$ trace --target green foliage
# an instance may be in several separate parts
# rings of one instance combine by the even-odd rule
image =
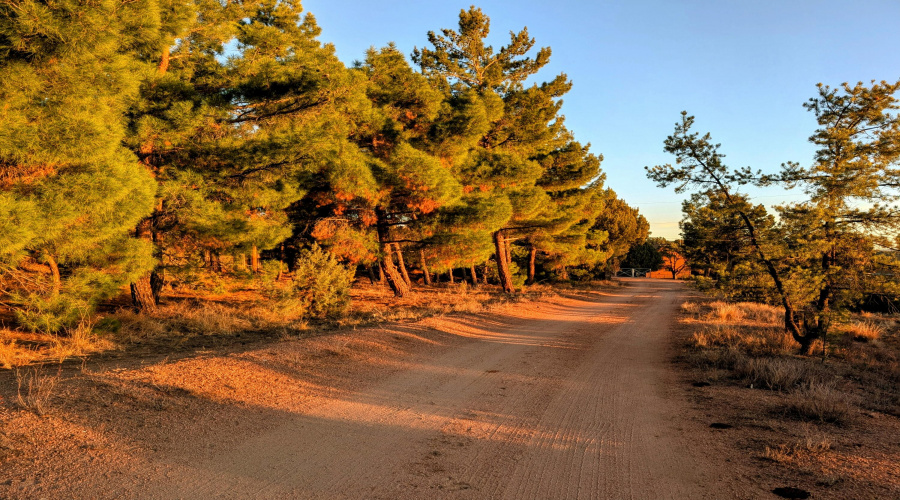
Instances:
[[[82,298],[68,294],[62,294],[54,296],[46,296],[32,293],[25,296],[15,296],[14,299],[19,305],[15,312],[16,319],[24,327],[32,331],[51,333],[58,333],[68,327],[74,326],[81,320],[92,312],[92,304]]]
[[[355,274],[355,270],[342,265],[334,256],[314,245],[311,249],[303,250],[296,260],[292,274],[293,297],[300,302],[300,306],[308,316],[320,318],[337,316],[344,313],[350,305],[350,298],[349,291]]]
[[[561,99],[573,85],[563,73],[543,82],[529,82],[549,61],[550,48],[538,49],[526,29],[511,34],[508,44],[496,49],[486,44],[491,20],[475,6],[460,12],[458,28],[427,35],[432,48],[415,50],[411,65],[394,45],[368,50],[363,61],[347,69],[336,56],[333,46],[320,43],[317,22],[295,1],[253,0],[234,2],[27,0],[0,5],[0,296],[25,327],[59,332],[90,314],[100,302],[127,290],[128,283],[156,283],[146,279],[154,269],[174,286],[225,293],[220,275],[262,282],[264,293],[300,314],[323,318],[346,310],[352,273],[341,265],[382,261],[397,247],[437,271],[486,263],[498,245],[513,245],[512,280],[521,285],[529,251],[536,248],[545,275],[579,265],[590,273],[647,235],[644,219],[604,188],[600,160],[565,127]],[[271,253],[280,251],[284,261],[299,255],[290,286],[285,283]],[[261,273],[245,268],[244,257],[263,253]]]
[[[622,263],[622,267],[635,268],[647,268],[655,271],[663,265],[663,257],[656,245],[650,242],[645,242],[634,246],[628,251]]]
[[[149,68],[134,51],[157,42],[162,8],[155,2],[97,3],[74,0],[48,3],[29,1],[0,5],[0,101],[4,102],[0,112],[0,210],[0,260],[9,264],[0,274],[6,293],[24,326],[55,332],[88,314],[97,303],[112,294],[127,280],[153,266],[147,246],[129,241],[128,234],[151,209],[157,186],[152,176],[122,144],[127,132],[125,114]]]
[[[709,136],[689,132],[694,120],[684,112],[674,134],[665,141],[665,150],[676,155],[677,164],[648,168],[648,176],[661,186],[674,185],[677,193],[699,186],[710,200],[707,208],[696,206],[697,196],[686,207],[691,245],[703,246],[715,243],[710,235],[718,231],[725,235],[735,234],[748,244],[716,249],[726,255],[733,250],[741,266],[766,270],[774,295],[784,308],[785,326],[800,344],[803,352],[808,352],[813,341],[827,336],[831,323],[866,295],[886,284],[879,276],[894,276],[894,269],[884,269],[876,248],[892,246],[891,238],[900,228],[900,217],[895,203],[900,199],[900,119],[896,95],[900,83],[872,82],[871,86],[843,84],[838,90],[819,84],[818,94],[804,106],[815,114],[819,127],[809,140],[819,147],[809,168],[786,162],[779,174],[763,174],[749,169],[729,170]],[[780,217],[777,223],[760,207],[754,207],[735,193],[736,186],[749,183],[802,188],[811,198],[807,201],[777,207]],[[745,288],[761,285],[735,276],[729,283]],[[721,271],[726,274],[740,272],[738,264]]]
[[[742,263],[755,260],[754,250],[750,240],[750,235],[740,214],[744,214],[759,231],[766,232],[774,225],[775,221],[762,205],[751,205],[745,195],[733,195],[730,201],[720,193],[710,191],[695,194],[681,205],[685,217],[680,223],[682,231],[684,255],[693,269],[724,280],[729,280],[728,276],[736,266]]]

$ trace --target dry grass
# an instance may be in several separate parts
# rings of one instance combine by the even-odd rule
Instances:
[[[85,319],[76,326],[65,330],[62,335],[34,333],[5,329],[0,330],[0,367],[10,369],[28,365],[35,362],[48,361],[56,361],[61,362],[67,359],[86,356],[93,353],[109,350],[117,347],[115,342],[97,335],[93,328],[95,322]]]
[[[60,379],[60,371],[52,375],[44,373],[42,366],[36,366],[29,368],[17,368],[15,374],[17,385],[17,404],[23,409],[31,411],[40,416],[46,414],[50,407],[51,401],[54,395],[54,391]]]
[[[884,334],[885,330],[884,326],[870,319],[866,319],[865,321],[856,321],[844,327],[848,335],[854,340],[864,342],[869,342],[877,340]]]
[[[28,346],[20,343],[18,332],[7,330],[0,330],[0,368],[9,369],[26,365],[40,358],[40,353]]]
[[[766,304],[752,303],[745,303],[739,303],[745,314],[747,320],[761,323],[769,325],[774,325],[783,324],[783,312],[780,308]]]
[[[702,308],[700,304],[692,301],[688,301],[681,304],[681,311],[686,314],[696,317],[700,312]]]
[[[718,301],[711,304],[710,305],[711,310],[708,316],[708,319],[713,322],[720,323],[732,323],[740,321],[744,318],[744,311],[740,304]]]
[[[259,323],[269,323],[259,308],[249,307],[240,308],[213,302],[204,302],[184,301],[160,307],[157,312],[150,314],[142,314],[127,310],[120,311],[115,315],[121,326],[115,336],[123,342],[132,343],[155,338],[205,336],[230,336],[240,331],[252,330]]]
[[[788,391],[801,385],[818,379],[818,373],[812,367],[800,360],[790,359],[782,359],[766,357],[758,358],[744,358],[743,362],[737,363],[734,369],[736,375],[746,381],[751,388],[762,388],[779,391]]]
[[[788,414],[810,421],[833,423],[846,423],[852,412],[853,404],[852,397],[845,392],[823,383],[811,383],[791,393],[785,409]]]
[[[759,474],[812,491],[815,498],[899,498],[900,484],[896,478],[897,419],[900,415],[900,334],[895,318],[877,315],[852,314],[846,325],[834,325],[827,339],[814,341],[811,356],[798,356],[799,346],[784,330],[782,313],[776,307],[752,304],[730,304],[699,300],[699,306],[682,307],[685,351],[680,358],[689,364],[690,379],[696,388],[698,403],[719,421],[743,421],[746,425],[731,434],[735,452],[744,454],[749,449],[757,456],[776,463],[754,462]],[[767,391],[747,391],[750,387]]]
[[[248,339],[291,338],[310,335],[310,331],[370,326],[387,322],[407,322],[445,314],[490,312],[510,303],[546,298],[555,295],[560,287],[544,285],[531,286],[512,296],[504,294],[494,286],[472,287],[466,283],[442,284],[431,287],[414,286],[414,294],[402,299],[396,299],[386,286],[357,283],[351,290],[351,309],[341,317],[309,321],[293,301],[268,299],[254,287],[239,287],[240,283],[227,282],[222,288],[233,291],[216,295],[200,290],[190,290],[183,287],[170,295],[155,313],[136,313],[128,307],[107,313],[105,318],[87,319],[60,335],[52,335],[0,329],[0,367],[9,369],[38,362],[58,361],[110,350],[127,349],[134,347],[164,351],[176,347],[215,347],[237,342],[245,343]],[[593,287],[611,285],[607,283],[593,283]],[[582,293],[578,287],[570,287],[574,293]]]
[[[769,355],[784,355],[796,350],[798,345],[789,334],[778,328],[766,327],[746,327],[730,326],[715,324],[692,334],[689,342],[690,346],[699,349],[734,348],[745,352],[750,355],[756,356]]]
[[[818,432],[812,431],[807,426],[805,434],[802,438],[793,442],[780,444],[773,447],[767,446],[765,448],[764,457],[773,461],[781,463],[788,463],[807,459],[813,457],[819,457],[830,451],[832,447],[832,440],[826,435]]]

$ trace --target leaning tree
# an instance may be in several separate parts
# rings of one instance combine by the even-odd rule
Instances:
[[[665,151],[676,155],[676,164],[647,168],[648,176],[662,187],[674,185],[677,193],[695,188],[712,192],[723,199],[723,210],[736,214],[742,221],[755,256],[771,279],[777,297],[783,308],[785,328],[801,346],[801,352],[809,354],[814,342],[825,337],[833,320],[872,283],[876,250],[891,245],[900,223],[900,209],[895,205],[900,197],[900,121],[896,95],[900,83],[881,82],[866,86],[861,83],[834,88],[819,84],[817,96],[803,106],[815,114],[819,127],[809,140],[818,147],[812,163],[804,168],[795,162],[785,163],[778,174],[764,174],[747,168],[732,170],[723,163],[718,144],[712,143],[710,136],[689,132],[695,120],[684,112],[672,135],[665,140]],[[759,227],[736,191],[743,184],[772,185],[801,189],[811,198],[807,201],[777,207],[781,220],[770,230]]]

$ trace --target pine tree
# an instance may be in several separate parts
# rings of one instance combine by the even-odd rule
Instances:
[[[537,185],[548,194],[551,200],[537,216],[520,224],[516,231],[522,236],[522,244],[528,251],[528,277],[526,284],[534,284],[537,258],[539,252],[546,257],[545,262],[560,271],[566,266],[581,264],[581,251],[586,245],[587,232],[598,215],[597,211],[602,205],[596,202],[596,194],[602,190],[604,176],[600,172],[599,166],[602,159],[589,153],[589,145],[585,146],[573,141],[539,159],[543,169],[542,177],[537,181]]]
[[[524,81],[548,63],[551,52],[549,48],[541,48],[534,58],[525,57],[534,46],[534,39],[530,38],[526,29],[510,35],[510,43],[496,52],[483,42],[490,32],[490,19],[478,8],[460,11],[458,31],[443,29],[440,35],[430,31],[427,38],[434,49],[416,49],[412,57],[425,74],[450,96],[463,96],[481,101],[489,126],[465,157],[455,156],[452,168],[466,192],[480,191],[491,193],[491,199],[500,204],[509,203],[512,209],[509,219],[491,230],[501,287],[508,293],[514,291],[508,256],[510,240],[509,229],[539,214],[550,201],[549,196],[535,184],[543,172],[537,157],[563,145],[570,138],[558,114],[561,103],[559,99],[571,86],[564,74],[542,84],[525,88]]]
[[[595,265],[606,263],[604,274],[608,277],[615,274],[622,260],[633,246],[646,240],[649,234],[649,224],[645,217],[618,197],[614,191],[607,189],[605,194],[604,205],[591,229],[592,233],[589,237],[595,243],[589,243],[588,249],[596,254]]]
[[[819,84],[818,94],[805,105],[816,117],[819,127],[809,139],[819,147],[811,166],[804,168],[795,163],[786,163],[781,173],[767,175],[747,169],[729,170],[710,136],[689,132],[695,120],[684,112],[674,134],[665,141],[665,149],[678,157],[678,166],[664,165],[648,169],[648,176],[663,186],[674,184],[679,193],[693,186],[714,190],[742,220],[758,263],[768,274],[777,300],[783,307],[785,328],[801,346],[801,353],[809,354],[815,341],[827,338],[831,322],[875,283],[875,245],[892,245],[890,235],[895,234],[900,222],[895,204],[900,198],[897,188],[900,174],[900,120],[896,94],[900,83],[872,82],[872,86],[843,84],[838,90]],[[767,184],[778,183],[790,187],[802,187],[810,197],[810,201],[779,207],[780,222],[770,230],[760,227],[742,206],[734,188],[745,183]]]
[[[143,99],[133,110],[131,145],[154,170],[162,185],[162,201],[149,222],[166,234],[153,240],[179,254],[257,253],[261,250],[275,248],[292,235],[294,228],[287,209],[304,197],[324,171],[331,175],[349,167],[351,174],[365,170],[364,160],[348,140],[353,116],[361,102],[364,81],[342,66],[331,46],[324,46],[316,39],[320,31],[312,15],[303,15],[299,3],[262,0],[256,2],[200,4],[194,18],[182,26],[183,36],[173,37],[171,46],[163,50],[156,78],[145,83]],[[233,38],[237,41],[236,52],[224,58],[225,46]]]
[[[351,138],[364,158],[372,189],[363,196],[341,197],[332,182],[325,182],[318,189],[320,227],[344,227],[343,234],[356,234],[363,238],[373,227],[380,270],[396,296],[401,297],[409,293],[409,282],[401,252],[396,251],[400,243],[419,239],[421,219],[442,207],[456,203],[462,193],[459,184],[440,159],[424,149],[426,138],[443,103],[443,95],[435,90],[423,76],[413,71],[402,54],[393,46],[368,51],[365,60],[354,70],[368,81],[365,92],[369,107],[354,124]],[[338,230],[321,230],[319,236],[334,237]]]
[[[134,56],[134,52],[156,38],[160,27],[160,12],[156,2],[90,2],[74,0],[49,3],[29,0],[0,5],[0,102],[0,120],[4,125],[0,131],[0,255],[6,266],[4,276],[22,284],[21,275],[38,273],[42,277],[25,281],[44,283],[43,287],[19,287],[13,294],[24,324],[54,331],[76,322],[102,299],[115,293],[121,281],[131,279],[153,264],[148,245],[128,239],[128,233],[152,208],[155,184],[150,174],[122,144],[125,134],[124,114],[128,101],[136,96],[143,75],[152,69]]]

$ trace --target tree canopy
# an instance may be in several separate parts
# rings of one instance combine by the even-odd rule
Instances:
[[[350,267],[375,265],[397,297],[411,292],[410,261],[429,283],[431,272],[467,268],[475,283],[477,267],[508,292],[540,271],[564,278],[571,267],[593,275],[648,236],[646,221],[605,186],[600,157],[563,124],[562,98],[572,85],[564,73],[530,84],[549,61],[551,50],[539,48],[525,27],[498,50],[486,44],[491,19],[476,7],[460,11],[458,28],[427,33],[428,48],[416,48],[409,61],[394,45],[370,49],[359,63],[347,68],[335,55],[334,47],[319,42],[320,27],[297,1],[255,0],[240,2],[110,1],[65,0],[51,3],[26,0],[0,6],[0,242],[0,298],[30,328],[61,331],[129,285],[135,308],[152,311],[167,287],[196,271],[257,278],[264,274],[264,261],[281,261],[279,275],[301,268],[293,259],[303,257]]]

